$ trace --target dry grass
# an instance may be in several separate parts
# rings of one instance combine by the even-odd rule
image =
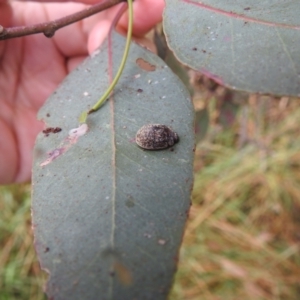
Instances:
[[[286,98],[278,99],[251,96],[248,101],[242,104],[236,119],[224,130],[215,116],[221,114],[220,110],[214,110],[210,115],[215,117],[205,140],[198,144],[195,163],[195,179],[193,195],[193,203],[180,254],[180,264],[169,300],[198,299],[209,300],[260,299],[269,300],[274,299],[295,300],[300,298],[300,258],[299,254],[300,240],[300,125],[300,99],[291,100]],[[218,105],[221,100],[210,99]]]

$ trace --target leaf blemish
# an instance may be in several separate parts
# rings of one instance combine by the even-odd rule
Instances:
[[[136,61],[137,65],[142,69],[146,71],[150,71],[151,72],[156,70],[156,66],[151,64],[142,58],[138,58]]]
[[[88,127],[86,123],[83,124],[82,124],[77,128],[71,129],[69,132],[69,138],[72,139],[76,138],[76,139],[81,136],[85,134],[88,130]]]
[[[132,284],[133,282],[132,274],[131,273],[129,269],[123,264],[119,261],[116,260],[113,265],[114,270],[117,275],[118,280],[119,278],[120,283],[124,285],[124,286],[128,286]]]
[[[50,163],[65,152],[66,152],[67,149],[65,148],[58,148],[48,153],[48,157],[49,156],[44,162],[40,164],[40,166],[44,166],[49,164]]]
[[[49,136],[50,133],[57,133],[63,130],[59,127],[49,127],[47,128],[42,131],[45,135],[46,137]]]
[[[49,164],[54,160],[60,156],[71,148],[71,146],[77,143],[79,137],[85,134],[88,130],[88,127],[86,123],[82,124],[77,128],[71,129],[67,138],[62,142],[61,147],[57,148],[52,151],[48,152],[48,157],[45,161],[40,164],[41,167]]]
[[[100,49],[96,49],[94,52],[93,51],[91,55],[90,55],[92,58],[97,56],[100,52]]]
[[[165,245],[166,243],[167,242],[163,239],[159,239],[158,242],[159,245]]]

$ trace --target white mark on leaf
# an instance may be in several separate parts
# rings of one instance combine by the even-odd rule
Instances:
[[[159,239],[158,242],[159,245],[165,245],[166,243],[167,242],[163,239]]]
[[[71,129],[69,132],[69,138],[72,139],[77,138],[85,134],[88,130],[88,128],[87,124],[83,123],[85,124],[81,124],[78,128]]]
[[[100,49],[98,49],[93,52],[92,53],[90,56],[91,56],[91,58],[95,57],[96,56],[100,53]]]

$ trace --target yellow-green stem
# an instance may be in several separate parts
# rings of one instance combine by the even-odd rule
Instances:
[[[91,109],[87,112],[86,111],[81,114],[80,119],[79,118],[80,123],[85,123],[88,115],[89,114],[98,110],[107,99],[117,83],[123,71],[128,56],[131,40],[133,24],[133,5],[132,0],[127,0],[128,4],[129,17],[128,22],[128,27],[126,43],[124,52],[120,66],[116,75],[114,79],[108,88],[103,95]]]

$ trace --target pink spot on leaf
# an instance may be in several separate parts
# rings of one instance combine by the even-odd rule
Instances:
[[[65,148],[58,148],[48,153],[48,157],[49,156],[44,162],[40,164],[40,166],[44,166],[50,163],[65,152],[66,152],[67,149]]]

